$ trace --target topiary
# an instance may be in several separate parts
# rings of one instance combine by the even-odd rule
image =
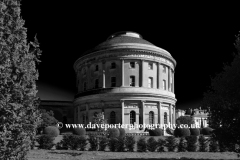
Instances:
[[[87,140],[85,136],[77,136],[77,140],[76,143],[78,147],[79,150],[81,151],[85,151],[86,149],[87,143],[88,145]]]
[[[99,151],[105,151],[106,146],[107,148],[108,143],[108,139],[105,137],[100,137],[99,140]]]
[[[191,135],[193,136],[188,136],[186,137],[187,143],[187,150],[191,152],[196,152],[198,147],[198,137],[196,136]]]
[[[167,134],[172,135],[174,135],[174,130],[168,127],[167,129],[166,127],[166,130]]]
[[[145,137],[140,137],[138,141],[137,142],[137,151],[140,152],[146,152],[147,148],[147,145]]]
[[[199,143],[199,151],[202,152],[208,152],[209,148],[209,144],[208,139],[207,139],[202,135],[198,137],[200,138],[198,139]]]
[[[57,137],[58,136],[60,132],[58,128],[55,126],[49,126],[45,128],[44,127],[43,134],[49,135],[55,137]]]
[[[124,141],[126,149],[126,150],[132,152],[134,151],[134,147],[135,143],[136,143],[135,138],[134,136],[126,136],[125,139],[125,143]]]
[[[212,128],[208,127],[204,128],[202,128],[202,134],[205,135],[211,135],[211,134],[213,130]]]
[[[173,151],[173,153],[176,149],[178,145],[177,140],[174,136],[170,136],[166,138],[166,146],[168,149],[168,151]]]
[[[94,135],[89,135],[88,141],[90,145],[90,150],[93,151],[97,151],[98,149],[98,145],[99,141],[98,137],[97,137]]]
[[[210,139],[209,147],[209,151],[212,152],[217,152],[219,150],[219,146],[217,141],[213,138]]]
[[[109,138],[116,138],[120,136],[120,132],[118,128],[109,128],[108,130],[108,134]]]
[[[192,135],[199,136],[200,134],[200,130],[197,128],[190,128],[190,135]]]
[[[119,128],[120,135],[118,136],[121,137],[125,137],[125,129],[123,128]]]
[[[154,132],[154,136],[163,136],[163,129],[159,128],[156,128],[152,131]]]
[[[166,141],[163,139],[159,138],[157,142],[158,146],[158,152],[164,152],[164,148],[166,144]]]
[[[73,134],[81,136],[85,136],[86,134],[86,129],[84,128],[73,128]]]
[[[179,128],[177,127],[174,131],[174,136],[177,137],[183,137],[190,136],[190,132],[189,128]]]
[[[151,152],[153,152],[157,149],[158,145],[158,144],[154,137],[150,137],[147,141],[147,150]]]
[[[108,146],[110,151],[115,152],[117,148],[118,139],[114,137],[112,137],[109,139]]]
[[[185,138],[186,137],[181,137],[179,141],[178,150],[178,152],[186,152],[187,150],[187,142]]]
[[[124,144],[125,140],[125,137],[118,137],[117,140],[116,147],[116,151],[119,152],[124,152],[125,150],[125,144],[124,146],[125,142]]]
[[[38,139],[37,137],[37,141],[39,145],[39,149],[46,149],[50,150],[54,145],[53,140],[54,142],[54,137],[50,135],[41,135]]]

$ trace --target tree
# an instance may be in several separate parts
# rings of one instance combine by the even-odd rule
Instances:
[[[96,124],[96,126],[98,130],[99,131],[101,131],[105,128],[100,128],[101,126],[101,124],[106,124],[106,120],[104,118],[104,114],[102,113],[97,113],[97,114],[93,116],[93,124]]]
[[[211,85],[208,91],[204,93],[204,98],[202,103],[204,108],[208,109],[209,115],[209,125],[214,129],[213,133],[216,140],[217,140],[222,144],[229,146],[233,143],[240,144],[240,85],[240,33],[236,38],[235,44],[234,44],[238,54],[235,54],[232,63],[224,65],[222,72],[217,74],[214,78],[211,79]]]
[[[55,120],[54,113],[52,110],[48,111],[47,111],[44,109],[40,109],[40,110],[42,121],[38,127],[39,128],[43,129],[44,128],[48,126],[55,126],[58,122],[58,121],[56,118]]]
[[[27,43],[27,30],[24,26],[24,21],[20,16],[20,0],[1,0],[0,3],[0,159],[26,159],[26,155],[30,148],[32,141],[35,137],[36,133],[36,129],[40,121],[40,115],[38,110],[39,98],[35,96],[37,92],[36,85],[36,81],[38,78],[38,72],[36,68],[36,63],[40,62],[39,57],[41,53],[37,39],[35,38],[35,42]]]
[[[189,128],[191,125],[192,124],[194,124],[194,119],[193,121],[192,117],[188,116],[180,116],[180,117],[176,119],[177,125],[183,124],[187,124]]]

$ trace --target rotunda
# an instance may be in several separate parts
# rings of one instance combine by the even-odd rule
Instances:
[[[74,118],[75,123],[87,124],[91,122],[94,115],[100,112],[104,113],[104,118],[107,119],[107,123],[112,124],[170,124],[175,123],[175,108],[176,100],[174,92],[174,75],[176,64],[176,62],[169,52],[156,46],[149,42],[143,39],[141,35],[137,33],[129,31],[114,33],[104,42],[92,49],[88,51],[75,61],[74,67],[77,77],[77,83],[78,93],[75,95],[74,104],[75,113]]]

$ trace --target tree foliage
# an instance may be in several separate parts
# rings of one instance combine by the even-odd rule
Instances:
[[[41,117],[42,117],[42,121],[39,127],[44,128],[50,126],[55,126],[58,122],[58,121],[54,116],[54,112],[52,110],[48,111],[47,111],[44,109],[40,109]]]
[[[183,124],[187,124],[189,128],[191,125],[192,124],[194,124],[194,119],[193,121],[192,117],[188,116],[180,116],[180,117],[176,119],[177,125]]]
[[[36,86],[36,81],[38,78],[38,72],[36,68],[36,63],[39,62],[40,51],[38,42],[35,36],[35,42],[27,43],[27,30],[24,26],[24,21],[20,16],[20,0],[1,0],[0,3],[0,159],[26,159],[27,152],[30,148],[31,142],[35,139],[36,129],[40,121],[40,115],[38,111],[39,100],[36,96],[37,91]]]
[[[235,143],[240,144],[240,86],[240,33],[236,38],[235,44],[234,44],[237,51],[231,64],[224,65],[222,72],[217,74],[214,78],[211,79],[211,85],[208,90],[204,95],[202,106],[208,109],[209,115],[209,124],[214,130],[213,132],[215,136],[216,140],[222,141],[224,143],[228,144]]]

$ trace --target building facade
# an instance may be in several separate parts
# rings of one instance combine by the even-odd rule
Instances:
[[[169,52],[152,44],[142,38],[140,34],[133,32],[118,32],[109,37],[107,40],[83,55],[74,63],[74,69],[76,73],[76,84],[78,91],[73,102],[74,108],[74,122],[77,123],[87,124],[92,121],[93,116],[100,112],[104,113],[105,118],[109,124],[162,124],[175,123],[176,116],[175,111],[176,105],[176,100],[174,92],[174,77],[176,62]]]

